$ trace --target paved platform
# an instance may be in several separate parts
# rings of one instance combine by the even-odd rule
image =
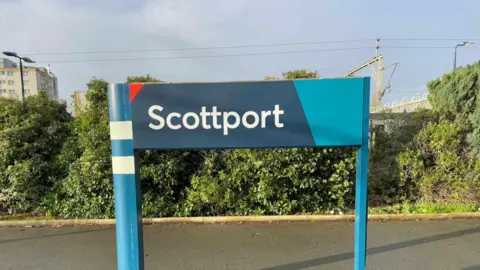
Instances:
[[[353,223],[330,223],[304,222],[299,223],[244,224],[166,225],[145,227],[145,269],[253,269],[276,270],[325,269],[353,269]],[[470,270],[480,269],[480,220],[457,220],[453,221],[420,221],[373,223],[369,224],[368,241],[368,269]],[[17,270],[38,269],[52,270],[57,269],[116,269],[115,232],[114,227],[64,227],[60,228],[0,228],[0,268]]]

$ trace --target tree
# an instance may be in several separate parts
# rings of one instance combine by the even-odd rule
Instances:
[[[371,152],[370,180],[369,189],[373,199],[380,204],[423,202],[434,203],[475,203],[479,198],[480,166],[478,155],[477,134],[479,126],[476,116],[480,111],[478,104],[479,96],[478,77],[480,70],[479,63],[458,69],[428,83],[429,99],[433,109],[417,111],[409,114],[402,114],[387,120],[388,130],[376,130],[374,134],[374,140]]]
[[[67,168],[61,162],[57,162],[57,156],[70,135],[70,125],[72,118],[66,109],[66,104],[49,99],[44,92],[37,95],[28,97],[24,102],[8,99],[0,98],[0,148],[0,210],[5,209],[12,213],[16,212],[37,211],[45,197],[50,193],[55,181]]]
[[[283,73],[283,76],[285,80],[304,79],[315,79],[319,78],[319,74],[318,71],[309,71],[306,69],[297,69],[299,70],[294,70]]]
[[[447,120],[444,120],[439,123],[431,123],[424,128],[419,134],[415,136],[412,147],[399,155],[398,160],[401,169],[400,174],[403,183],[408,183],[416,188],[417,201],[432,203],[444,203],[465,204],[477,203],[480,198],[480,161],[469,158],[464,150],[465,138],[466,137],[461,128],[456,124]]]
[[[443,119],[449,119],[454,120],[457,125],[468,134],[467,139],[471,156],[480,159],[480,84],[479,80],[480,74],[480,61],[475,64],[456,69],[456,70],[430,82],[427,84],[429,92],[429,99],[434,111],[439,112]]]
[[[68,175],[58,188],[56,196],[50,199],[49,209],[52,214],[67,218],[77,217],[96,218],[112,217],[114,212],[113,203],[113,183],[111,167],[111,156],[109,130],[108,104],[107,91],[108,83],[101,79],[93,78],[87,85],[88,90],[86,96],[87,101],[89,105],[86,110],[80,113],[75,120],[74,127],[74,132],[78,138],[77,146],[81,154],[71,165]],[[71,149],[63,149],[67,153]]]
[[[420,110],[412,113],[390,113],[387,111],[381,114],[385,123],[385,127],[371,128],[371,133],[372,141],[370,149],[369,182],[369,200],[371,206],[398,204],[415,201],[416,189],[416,184],[411,181],[404,181],[405,179],[400,176],[400,166],[397,160],[401,153],[413,147],[412,144],[415,137],[429,122],[436,122],[436,114],[428,110]]]
[[[148,74],[147,75],[135,76],[131,76],[127,77],[127,83],[153,83],[164,82]]]
[[[285,80],[306,79],[318,79],[319,75],[318,71],[310,71],[306,69],[296,69],[298,70],[294,70],[282,73],[284,81]],[[267,76],[263,79],[266,80],[280,80],[278,77],[274,76]]]

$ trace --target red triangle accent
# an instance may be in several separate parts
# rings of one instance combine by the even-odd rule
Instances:
[[[139,92],[140,92],[144,85],[145,84],[130,84],[130,103],[132,103],[135,98]]]

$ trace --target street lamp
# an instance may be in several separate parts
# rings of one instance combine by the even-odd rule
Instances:
[[[28,63],[34,63],[36,62],[27,57],[22,57],[18,56],[18,54],[14,52],[10,52],[6,51],[2,53],[7,56],[14,57],[19,59],[20,67],[21,79],[22,97],[22,101],[26,100],[25,99],[24,81],[23,76],[23,69],[22,60]]]
[[[472,42],[464,41],[460,43],[455,46],[454,58],[453,69],[454,71],[456,68],[456,63],[457,53],[457,49],[458,47],[462,47],[474,44]]]

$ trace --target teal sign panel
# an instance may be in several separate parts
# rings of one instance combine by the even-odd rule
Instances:
[[[253,148],[270,147],[316,147],[359,146],[362,141],[362,109],[364,105],[365,78],[350,78],[348,79],[335,79],[280,81],[234,82],[222,83],[138,84],[130,85],[131,116],[133,129],[133,144],[135,149]]]

